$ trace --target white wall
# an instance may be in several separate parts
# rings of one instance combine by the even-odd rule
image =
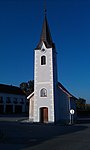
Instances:
[[[50,122],[54,122],[54,89],[53,72],[53,55],[52,48],[48,48],[48,50],[43,43],[42,49],[43,48],[47,49],[46,50],[46,52],[44,53],[41,52],[41,50],[35,50],[35,61],[34,68],[35,66],[34,71],[34,94],[35,92],[34,99],[34,120],[35,122],[39,122],[40,120],[40,108],[43,107],[47,107],[48,109],[48,121]],[[42,88],[48,89],[47,90],[47,97],[40,97],[40,92]],[[46,65],[41,65],[41,56],[44,56],[42,55],[46,56]]]
[[[29,120],[33,122],[34,118],[34,94],[29,100]]]

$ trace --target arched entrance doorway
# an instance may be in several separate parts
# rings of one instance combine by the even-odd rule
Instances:
[[[47,107],[44,107],[40,108],[40,122],[45,123],[49,122],[48,121],[48,108]]]

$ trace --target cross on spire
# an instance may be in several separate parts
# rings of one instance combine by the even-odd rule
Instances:
[[[47,10],[46,7],[46,0],[44,0],[44,14],[46,15]]]

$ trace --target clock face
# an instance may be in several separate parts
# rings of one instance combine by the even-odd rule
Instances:
[[[43,49],[41,49],[41,52],[45,52],[46,51],[43,47]]]

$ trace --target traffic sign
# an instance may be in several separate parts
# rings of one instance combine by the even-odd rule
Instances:
[[[75,112],[74,109],[71,109],[70,112],[70,114],[74,115]]]

